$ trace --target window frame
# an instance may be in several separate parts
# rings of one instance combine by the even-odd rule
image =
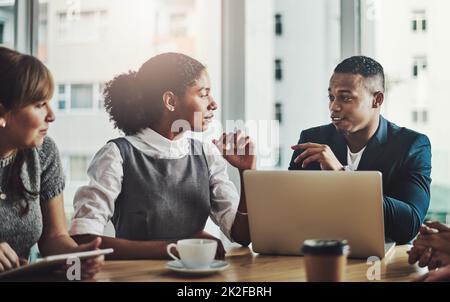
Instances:
[[[34,55],[37,53],[38,43],[38,36],[39,14],[39,0],[15,0],[15,17],[16,15],[15,24],[15,37],[14,44],[17,51],[27,54]]]
[[[1,21],[0,22],[0,44],[3,44],[4,43],[3,39],[4,41],[4,35],[5,23]]]

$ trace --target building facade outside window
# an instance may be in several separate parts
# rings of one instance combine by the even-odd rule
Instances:
[[[283,34],[283,16],[280,14],[276,14],[275,17],[275,32],[276,36],[282,36]]]
[[[372,55],[384,66],[387,79],[387,90],[383,113],[386,117],[399,125],[404,126],[428,135],[432,146],[432,172],[431,201],[428,218],[450,223],[450,202],[448,198],[450,190],[450,142],[448,138],[448,120],[447,113],[450,109],[450,92],[448,88],[449,83],[446,74],[450,67],[450,60],[447,54],[450,52],[450,40],[446,31],[450,26],[450,21],[445,12],[450,11],[450,2],[443,0],[428,1],[424,0],[413,1],[405,0],[388,1],[380,0],[372,0],[376,11],[375,18],[368,18],[362,11],[362,16],[374,30]],[[367,37],[371,32],[362,32],[363,36]]]
[[[207,66],[212,79],[212,91],[220,103],[221,84],[221,0],[116,0],[112,1],[96,0],[79,0],[75,1],[57,0],[39,0],[38,27],[38,43],[35,55],[47,64],[54,76],[57,85],[53,103],[57,119],[50,129],[49,134],[56,142],[62,155],[68,179],[65,192],[66,214],[70,219],[73,212],[73,196],[79,187],[86,184],[87,178],[86,170],[93,155],[109,140],[124,135],[114,129],[103,107],[103,92],[105,84],[121,73],[131,70],[136,71],[150,57],[163,52],[182,52],[199,60]],[[0,21],[2,9],[0,0]]]
[[[71,85],[71,109],[92,109],[94,101],[93,96],[93,86],[88,84],[75,84]]]
[[[87,173],[88,166],[90,162],[91,158],[90,156],[82,155],[73,155],[69,157],[69,162],[70,164],[67,175],[68,175],[68,180],[77,182],[81,181],[85,182],[88,180]]]
[[[418,56],[413,59],[413,66],[412,73],[414,78],[416,78],[426,70],[428,66],[427,61],[427,57],[425,56]]]
[[[413,123],[417,125],[426,125],[428,122],[428,110],[424,109],[415,109],[417,110],[413,110],[412,115]]]
[[[10,48],[14,48],[15,38],[15,34],[14,30],[15,24],[15,0],[0,0],[0,45],[5,46]]]
[[[412,24],[412,28],[413,32],[426,32],[427,30],[427,24],[426,11],[424,10],[415,10],[417,11],[413,11]]]
[[[282,81],[283,79],[283,63],[281,59],[276,59],[275,62],[275,79],[278,81]]]
[[[5,23],[2,21],[0,21],[0,44],[3,44],[4,42],[4,35]]]

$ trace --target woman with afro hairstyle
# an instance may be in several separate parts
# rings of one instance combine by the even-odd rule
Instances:
[[[70,234],[80,243],[87,242],[98,236],[102,236],[102,248],[114,248],[113,259],[156,259],[167,258],[166,248],[168,244],[183,238],[209,238],[219,241],[218,258],[224,257],[224,252],[220,240],[205,232],[204,228],[209,216],[229,239],[247,247],[250,241],[244,189],[239,196],[236,188],[229,179],[226,169],[227,161],[241,172],[241,185],[243,170],[255,169],[256,163],[252,141],[241,132],[226,134],[211,143],[204,143],[188,137],[189,131],[200,132],[207,130],[218,106],[211,94],[210,78],[204,65],[189,56],[177,53],[165,53],[151,58],[137,71],[120,75],[107,84],[104,92],[106,109],[115,127],[121,130],[126,136],[109,141],[94,157],[88,170],[89,184],[79,189],[74,198],[75,215],[71,225]],[[113,238],[103,236],[105,226],[111,219],[117,236]],[[232,152],[227,148],[231,142]]]

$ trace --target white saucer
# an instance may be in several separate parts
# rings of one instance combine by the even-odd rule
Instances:
[[[166,268],[167,268],[173,271],[186,273],[193,274],[208,274],[221,271],[229,267],[229,264],[225,261],[218,260],[214,260],[210,267],[209,268],[201,269],[190,269],[185,267],[181,261],[176,260],[172,261],[171,261],[166,264]]]

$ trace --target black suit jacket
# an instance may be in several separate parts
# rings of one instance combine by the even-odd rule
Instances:
[[[431,168],[431,145],[427,136],[408,129],[399,127],[380,116],[380,122],[378,130],[368,143],[358,167],[359,171],[381,171],[383,178],[385,235],[399,244],[404,244],[409,242],[416,236],[428,210],[430,200]],[[334,124],[323,126],[306,130],[301,133],[299,144],[308,142],[328,145],[342,165],[347,165],[347,146],[344,136],[336,130]],[[293,161],[304,150],[296,150],[293,156],[288,170],[320,170],[320,164],[316,162],[303,169],[302,162],[297,164]]]

